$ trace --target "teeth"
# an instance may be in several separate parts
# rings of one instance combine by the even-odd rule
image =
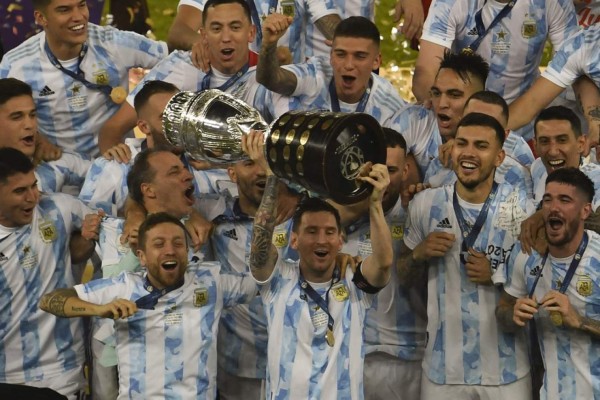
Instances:
[[[85,27],[83,26],[85,25],[81,24],[76,26],[70,28],[70,29],[75,31],[77,30],[81,30]]]
[[[476,168],[476,165],[472,163],[468,162],[463,162],[462,161],[461,166],[465,168],[471,168],[469,169]]]
[[[566,161],[562,160],[550,160],[548,161],[550,165],[555,166],[561,165]]]

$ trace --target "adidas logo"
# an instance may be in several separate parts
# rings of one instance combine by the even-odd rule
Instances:
[[[48,96],[56,93],[46,85],[39,93],[39,96],[43,97],[44,96]]]
[[[6,257],[4,253],[0,252],[0,262],[3,262],[8,261],[8,257]]]
[[[445,218],[439,222],[436,227],[439,228],[452,228],[452,226],[448,218]]]
[[[532,276],[536,276],[540,273],[541,269],[541,266],[537,265],[539,266],[537,266],[530,270],[530,275]],[[543,274],[542,275],[543,277]]]
[[[224,231],[223,234],[224,236],[234,240],[238,240],[235,229],[232,229],[228,231]]]
[[[466,33],[468,34],[466,35],[471,36],[478,36],[478,31],[477,27],[474,27]]]

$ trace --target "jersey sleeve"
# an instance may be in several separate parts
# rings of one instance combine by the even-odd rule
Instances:
[[[74,288],[79,298],[90,303],[104,305],[116,299],[121,298],[130,299],[132,291],[129,287],[126,273],[121,273],[117,277],[93,280],[85,284],[76,285]]]
[[[590,69],[590,65],[588,65],[587,60],[592,60],[591,54],[588,54],[588,48],[585,44],[585,38],[582,31],[567,39],[555,54],[545,70],[542,74],[542,76],[558,86],[565,88],[571,85],[579,76],[586,75]]]
[[[342,14],[341,10],[337,7],[335,1],[331,0],[307,0],[306,2],[307,10],[309,15],[310,21],[314,24],[321,18],[328,15],[337,14],[341,16]]]
[[[426,194],[428,190],[425,191],[418,193],[409,204],[407,218],[405,224],[404,239],[403,237],[404,243],[409,249],[413,250],[420,243],[425,240],[426,234],[422,221],[423,217],[423,208],[422,204],[426,201]]]
[[[509,256],[506,264],[507,274],[508,278],[504,285],[504,290],[510,295],[516,298],[521,298],[527,296],[527,290],[525,278],[525,262],[527,258],[526,254],[522,253],[522,248],[520,242],[517,242],[513,248]]]
[[[326,84],[321,73],[320,73],[323,60],[318,57],[313,57],[304,63],[294,64],[285,66],[284,68],[295,74],[297,79],[297,84],[292,96],[298,96],[315,97],[319,95],[322,87]]]
[[[453,0],[434,0],[431,5],[426,20],[425,19],[421,40],[425,40],[444,47],[450,49],[456,37],[456,20],[453,14],[456,3],[466,3],[466,1],[461,2]]]
[[[222,287],[223,297],[223,303],[224,307],[232,307],[237,305],[250,303],[258,294],[258,286],[255,280],[248,274],[228,272],[229,273],[222,272],[220,275],[220,282]]]

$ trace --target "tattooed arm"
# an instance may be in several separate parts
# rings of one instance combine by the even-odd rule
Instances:
[[[266,183],[261,203],[255,214],[253,228],[253,233],[251,245],[251,251],[249,259],[250,269],[255,279],[260,282],[267,281],[271,275],[277,261],[278,255],[276,247],[272,243],[273,232],[277,213],[277,200],[279,189],[278,180],[269,167],[264,156],[264,137],[262,132],[258,131],[252,131],[242,138],[242,148],[250,157],[255,162],[264,169],[266,176]]]
[[[578,102],[588,123],[588,135],[589,143],[592,147],[598,145],[599,141],[600,127],[600,90],[592,80],[586,76],[582,76],[573,84],[573,88],[576,94]]]
[[[333,36],[337,26],[341,21],[341,17],[337,14],[330,14],[322,17],[315,22],[315,26],[320,30],[327,40],[333,40]]]
[[[59,317],[73,317],[96,316],[115,319],[122,318],[126,318],[134,314],[137,310],[136,304],[128,300],[122,299],[117,299],[105,305],[94,304],[80,299],[75,289],[57,289],[49,293],[43,295],[39,303],[39,307],[43,310]]]

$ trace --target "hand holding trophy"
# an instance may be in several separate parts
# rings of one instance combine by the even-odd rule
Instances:
[[[163,126],[166,137],[172,144],[182,147],[192,158],[209,161],[214,164],[226,164],[248,158],[242,149],[241,138],[252,129],[265,131],[265,157],[273,173],[279,177],[298,184],[311,191],[342,204],[354,203],[368,197],[373,186],[358,179],[363,165],[369,162],[385,164],[386,146],[382,130],[378,122],[372,116],[362,113],[339,113],[324,111],[291,111],[282,115],[269,126],[256,110],[237,98],[218,90],[212,89],[197,93],[180,92],[170,100],[163,114]]]

